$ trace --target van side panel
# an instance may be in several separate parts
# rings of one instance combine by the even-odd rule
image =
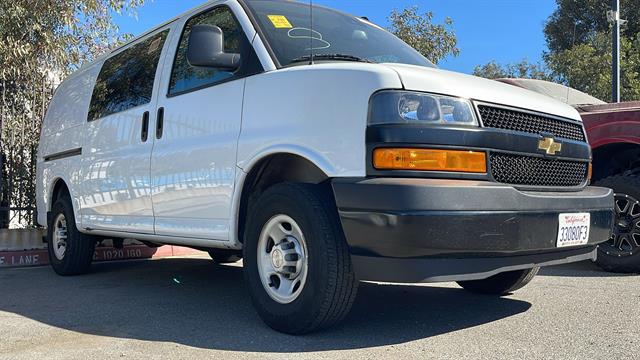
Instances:
[[[151,203],[149,171],[155,130],[156,102],[163,58],[167,50],[166,39],[170,37],[171,24],[126,47],[106,60],[97,79],[96,92],[97,100],[90,115],[91,119],[84,128],[85,146],[91,150],[83,153],[81,166],[84,178],[80,194],[82,231],[98,230],[154,234],[153,208]],[[117,96],[112,95],[114,91],[118,92]]]
[[[82,182],[82,175],[80,171],[81,151],[85,151],[84,147],[83,131],[86,121],[94,84],[100,69],[100,63],[73,75],[62,83],[56,91],[47,111],[42,127],[37,164],[37,197],[38,223],[46,228],[46,214],[50,210],[53,187],[58,180],[64,181],[71,193],[76,219],[79,219],[78,189]]]

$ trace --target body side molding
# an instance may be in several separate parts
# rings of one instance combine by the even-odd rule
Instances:
[[[44,156],[44,161],[47,162],[66,158],[71,157],[78,156],[82,155],[82,148],[76,148],[68,150],[67,150]]]

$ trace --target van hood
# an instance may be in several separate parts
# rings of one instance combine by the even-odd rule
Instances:
[[[581,121],[579,113],[572,107],[549,97],[528,90],[491,80],[464,74],[440,69],[400,64],[384,64],[397,72],[406,90],[429,92],[466,98],[473,100],[511,106]]]

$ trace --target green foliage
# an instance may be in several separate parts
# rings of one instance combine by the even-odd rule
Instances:
[[[551,16],[545,28],[545,34],[550,50],[544,54],[545,61],[558,81],[599,98],[604,99],[611,99],[612,36],[611,26],[608,22],[606,14],[610,7],[610,1],[592,0],[557,0],[558,8]],[[623,101],[640,100],[640,0],[621,0],[621,17],[628,22],[622,27],[621,52],[621,97]]]
[[[414,48],[431,61],[436,64],[448,55],[458,56],[460,51],[457,47],[457,38],[452,28],[453,22],[451,18],[446,17],[443,24],[433,24],[433,12],[427,12],[421,15],[417,6],[412,6],[401,11],[393,10],[389,18],[390,24],[389,30],[398,37]]]
[[[590,42],[596,33],[610,33],[610,25],[607,19],[607,13],[611,8],[611,0],[556,0],[558,7],[549,18],[544,30],[550,52],[554,53],[570,49],[576,44],[584,44]],[[627,38],[635,38],[640,31],[640,0],[621,0],[621,18],[628,21],[622,29],[622,35]]]
[[[544,30],[549,50],[543,54],[544,65],[538,65],[539,72],[534,69],[525,73],[525,77],[553,81],[563,84],[605,100],[611,98],[612,37],[611,26],[607,19],[607,12],[612,7],[609,0],[557,0],[558,8],[550,17]],[[621,0],[621,18],[628,21],[622,28],[621,51],[621,82],[622,92],[621,96],[623,101],[640,100],[640,0]],[[512,65],[502,66],[493,62],[476,68],[475,74],[491,78],[500,77],[520,77],[521,71],[512,71]]]
[[[484,65],[478,66],[474,69],[473,75],[491,79],[508,78],[517,78],[538,79],[542,80],[553,81],[553,75],[541,64],[530,63],[527,59],[524,59],[517,63],[502,65],[494,61],[492,61]]]
[[[547,54],[545,58],[553,72],[560,82],[601,99],[611,99],[611,69],[612,63],[610,34],[596,33],[585,43],[578,44],[567,50]],[[640,100],[640,41],[622,38],[621,51],[621,85],[622,91],[621,96],[624,101]]]
[[[84,62],[91,60],[98,54],[105,52],[111,45],[123,39],[118,33],[118,29],[113,23],[111,13],[132,13],[134,8],[142,4],[144,0],[49,0],[43,1],[21,0],[0,1],[0,81],[27,81],[35,76],[51,72],[64,76],[78,67]]]

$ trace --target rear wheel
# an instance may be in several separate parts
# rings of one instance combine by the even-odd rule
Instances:
[[[349,251],[330,192],[319,186],[300,184],[278,184],[267,190],[250,207],[244,242],[244,262],[245,276],[254,305],[262,319],[275,330],[290,334],[304,334],[334,325],[343,319],[350,310],[357,292],[357,282],[352,269]]]
[[[616,215],[614,231],[608,242],[600,245],[598,251],[597,264],[603,269],[611,272],[628,273],[640,273],[640,176],[630,174],[610,177],[597,182],[596,185],[613,189],[615,193],[615,209]]]
[[[474,293],[490,295],[506,295],[520,289],[526,285],[537,275],[539,268],[538,267],[530,269],[513,271],[501,273],[486,279],[481,280],[463,281],[458,282],[459,285],[466,290]]]
[[[242,252],[240,251],[224,249],[211,249],[207,251],[212,260],[217,263],[222,264],[233,263],[237,262],[242,259]]]
[[[51,219],[48,225],[48,251],[51,265],[56,273],[64,276],[84,274],[88,271],[93,258],[95,247],[95,239],[79,232],[76,226],[71,200],[67,195],[60,198],[53,204],[51,214]]]

